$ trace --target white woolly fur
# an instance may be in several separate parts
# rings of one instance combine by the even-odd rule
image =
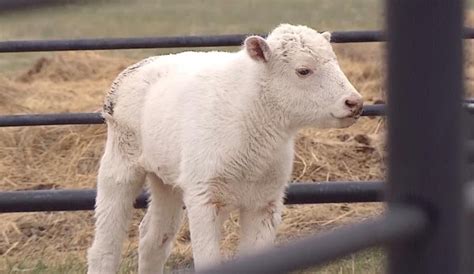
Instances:
[[[95,213],[96,221],[94,242],[88,253],[88,273],[117,273],[119,265],[122,245],[131,216],[132,204],[146,182],[151,196],[149,207],[140,227],[139,258],[139,273],[162,273],[173,239],[182,221],[185,205],[189,219],[195,268],[199,270],[221,260],[219,249],[220,227],[231,211],[239,211],[241,231],[240,250],[250,250],[271,244],[275,236],[275,230],[280,221],[284,194],[292,169],[294,140],[296,132],[303,127],[338,128],[351,126],[360,114],[362,99],[341,70],[330,44],[330,34],[317,32],[307,27],[284,24],[274,29],[266,39],[255,36],[248,37],[240,51],[232,53],[224,52],[189,52],[148,58],[124,70],[115,80],[105,101],[103,114],[108,126],[107,140],[98,175],[98,193]]]

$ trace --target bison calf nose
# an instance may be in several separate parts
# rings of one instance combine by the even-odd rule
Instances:
[[[357,116],[361,114],[363,106],[363,101],[361,97],[359,96],[350,96],[344,101],[345,105],[351,112],[352,116]]]

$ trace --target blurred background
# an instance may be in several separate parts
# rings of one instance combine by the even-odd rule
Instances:
[[[17,1],[0,0],[0,40],[80,38],[253,33],[267,33],[280,23],[303,24],[318,30],[382,30],[384,21],[383,0],[243,0],[237,1],[219,0],[147,0],[44,1],[48,5],[34,5],[42,1],[21,0]],[[133,50],[0,54],[0,114],[24,113],[87,112],[100,110],[105,93],[116,75],[126,67],[146,56],[179,52],[187,49]],[[21,190],[94,188],[99,160],[103,151],[106,129],[104,125],[0,128],[0,191]],[[0,273],[85,273],[86,251],[93,237],[93,212],[43,213],[0,214]],[[384,180],[384,118],[374,118],[363,118],[351,128],[340,130],[307,129],[300,132],[296,144],[293,179],[306,182],[368,180]],[[367,204],[289,205],[283,214],[283,222],[278,231],[277,243],[284,243],[292,239],[360,220],[384,212],[383,204]],[[341,68],[364,97],[366,103],[383,102],[385,97],[384,44],[380,43],[334,44]],[[381,249],[372,249],[348,257],[321,268],[308,270],[300,273],[382,273],[384,268],[384,256]],[[187,268],[193,264],[188,227],[184,225],[176,238],[174,249],[167,265],[168,269]],[[137,260],[137,226],[143,214],[143,210],[135,210],[128,239],[124,246],[121,273],[135,273]],[[238,243],[238,216],[234,214],[224,225],[225,236],[222,243],[222,250],[231,257]],[[468,95],[474,90],[474,66],[470,54],[471,42],[466,42],[466,61],[465,82]],[[465,24],[472,27],[473,17],[468,11]],[[218,49],[236,51],[238,46]],[[191,50],[217,50],[208,47]],[[471,7],[474,0],[469,0],[467,5]]]
[[[5,8],[0,14],[0,24],[2,28],[0,40],[45,39],[99,37],[121,37],[144,36],[254,33],[266,33],[282,22],[308,25],[318,30],[350,30],[373,29],[381,26],[381,0],[319,0],[315,1],[305,0],[286,1],[282,0],[249,0],[237,1],[225,0],[221,1],[215,0],[178,1],[168,0],[95,0],[33,1],[23,0],[24,4],[15,4],[16,9]],[[9,70],[20,68],[39,55],[35,54],[10,54],[2,56],[0,65],[3,70],[8,63]],[[128,56],[140,57],[157,53],[157,50],[130,50],[119,52]],[[173,52],[177,50],[162,50],[158,53]],[[7,3],[12,3],[12,0],[2,0]]]

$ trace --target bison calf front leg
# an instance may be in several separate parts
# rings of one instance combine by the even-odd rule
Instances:
[[[256,248],[262,248],[273,244],[276,234],[276,228],[281,221],[282,202],[269,202],[268,205],[262,208],[248,209],[244,209],[240,210],[240,214],[241,238],[239,247],[239,251],[243,256],[244,252],[250,251]]]
[[[220,237],[220,225],[222,224],[224,212],[221,211],[219,205],[214,203],[209,202],[199,197],[188,197],[185,199],[186,209],[187,207],[190,230],[194,261],[195,270],[199,271],[209,266],[217,263],[221,261],[220,246],[219,247]]]

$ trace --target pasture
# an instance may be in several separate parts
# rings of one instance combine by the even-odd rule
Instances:
[[[138,36],[233,33],[251,32],[258,33],[266,32],[280,22],[301,23],[323,30],[379,29],[383,18],[379,1],[371,0],[349,1],[338,0],[304,1],[164,1],[99,1],[0,15],[0,23],[3,27],[0,40],[23,39]],[[130,50],[111,52],[80,52],[3,54],[0,60],[0,113],[37,113],[79,111],[94,111],[100,108],[105,93],[114,77],[126,66],[145,56],[180,51],[184,49],[167,50]],[[95,186],[98,162],[105,142],[105,125],[0,129],[0,189],[7,190],[77,188],[91,188]],[[90,245],[93,231],[92,212],[63,212],[53,213],[4,214],[0,216],[0,273],[82,273],[85,268],[85,252]],[[383,180],[383,140],[384,122],[382,118],[364,118],[351,128],[342,130],[322,130],[309,129],[299,132],[292,179],[305,181],[358,180]],[[278,237],[280,243],[305,235],[377,214],[383,211],[383,206],[378,204],[330,204],[320,205],[288,206],[284,214]],[[384,99],[384,71],[382,44],[355,45],[336,45],[336,51],[343,70],[368,104]],[[378,249],[360,253],[311,273],[380,273],[383,268],[383,257]],[[183,268],[192,263],[188,228],[184,226],[177,237],[174,250],[168,264],[170,268]],[[137,224],[144,214],[137,209],[125,249],[121,272],[128,273],[136,269]],[[225,225],[224,250],[235,249],[238,229],[237,216],[233,216]],[[466,85],[472,94],[474,71],[471,59],[467,59]]]

